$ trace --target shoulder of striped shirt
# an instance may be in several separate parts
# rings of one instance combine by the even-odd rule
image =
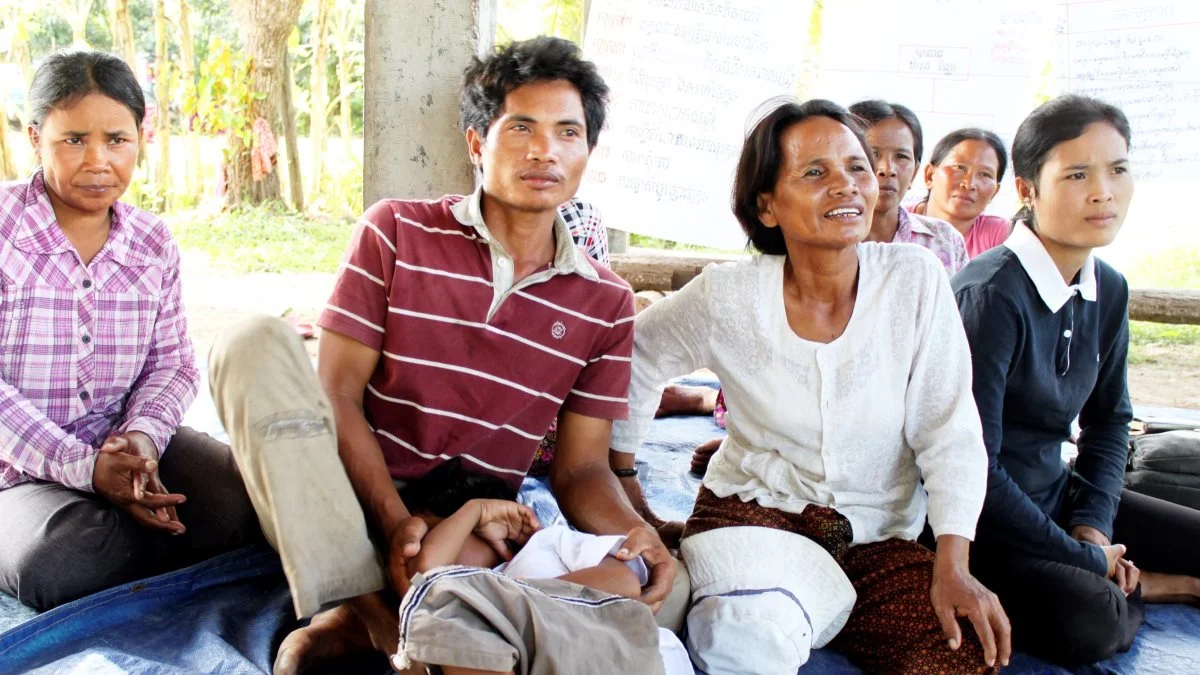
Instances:
[[[404,225],[429,234],[457,236],[473,241],[480,239],[474,229],[462,224],[450,217],[452,223],[450,227],[431,225],[414,218],[420,214],[411,212],[405,213],[396,207],[405,204],[419,204],[425,207],[443,206],[447,209],[465,197],[449,195],[438,200],[390,200],[397,225]],[[628,283],[609,269],[588,256],[583,256],[598,273],[599,277],[595,283],[616,289],[623,295],[632,295],[632,290]],[[363,224],[374,231],[395,252],[395,245],[369,220],[362,220]]]

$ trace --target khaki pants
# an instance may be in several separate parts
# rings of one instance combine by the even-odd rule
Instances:
[[[369,537],[365,517],[340,459],[332,407],[317,378],[300,338],[283,320],[263,316],[244,320],[226,330],[216,339],[209,357],[211,393],[264,533],[280,555],[298,617],[309,617],[325,605],[385,588],[382,561]]]
[[[333,412],[299,337],[283,320],[264,316],[244,320],[226,330],[214,343],[209,359],[211,392],[219,415],[229,435],[230,444],[266,537],[280,554],[298,617],[307,617],[332,603],[385,588],[382,559],[369,537],[365,517],[339,457]],[[679,563],[675,586],[658,616],[659,625],[677,631],[682,627],[691,592],[686,569]]]

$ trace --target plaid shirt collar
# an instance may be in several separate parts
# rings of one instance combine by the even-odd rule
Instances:
[[[50,255],[73,252],[73,246],[59,227],[45,182],[43,171],[39,168],[32,176],[25,194],[25,206],[12,246],[26,253],[37,255]],[[132,247],[133,227],[128,223],[131,207],[119,201],[114,203],[108,240],[92,262],[99,262],[110,258],[121,265],[138,264],[137,256],[133,254]]]
[[[576,246],[570,230],[563,216],[561,209],[556,209],[554,227],[556,253],[552,265],[561,274],[574,273],[593,281],[599,280],[599,275],[592,266],[586,254]],[[452,213],[461,224],[474,228],[484,240],[495,246],[499,246],[491,234],[482,216],[482,184],[474,192],[451,207]]]

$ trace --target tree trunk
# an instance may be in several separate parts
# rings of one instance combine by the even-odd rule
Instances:
[[[313,51],[311,71],[310,122],[310,137],[312,149],[311,180],[312,180],[310,194],[316,195],[320,192],[324,169],[324,156],[326,149],[329,98],[328,87],[328,45],[330,13],[333,9],[333,0],[317,0],[317,13],[312,25],[311,43]]]
[[[166,7],[165,0],[155,0],[155,31],[156,49],[154,78],[156,99],[156,141],[159,145],[158,162],[156,169],[156,189],[162,201],[160,208],[166,208],[169,189],[170,163],[169,151],[170,147],[170,68],[168,47]]]
[[[77,48],[90,49],[90,45],[86,39],[86,27],[94,0],[73,0],[66,10],[66,18],[72,32],[72,46]]]
[[[304,211],[304,196],[300,164],[293,98],[293,86],[291,64],[286,45],[284,51],[282,86],[280,111],[282,124],[285,134],[291,199],[294,208],[298,211]]]
[[[109,7],[109,19],[113,40],[114,51],[121,55],[136,75],[137,70],[136,45],[133,34],[133,27],[131,14],[129,8],[129,0],[110,0]],[[191,39],[184,30],[180,39]]]
[[[280,132],[274,121],[278,119],[282,89],[283,65],[287,39],[297,20],[304,0],[236,0],[232,5],[234,16],[239,25],[244,52],[250,60],[248,79],[250,91],[256,94],[248,104],[250,126],[263,119],[271,134],[254,133],[250,146],[244,143],[240,133],[230,135],[231,162],[226,168],[228,184],[227,205],[234,206],[242,203],[257,204],[281,198],[279,175],[272,168],[277,159],[272,147]],[[260,180],[255,181],[252,165],[252,151],[259,148],[264,173]]]
[[[195,100],[198,96],[194,40],[191,30],[191,17],[190,0],[179,0],[179,28],[181,59],[181,77],[183,98]],[[187,164],[186,181],[188,194],[198,198],[203,182],[201,173],[203,168],[199,136],[193,126],[192,120],[186,119],[181,123],[183,133],[187,140]]]
[[[349,51],[352,28],[354,24],[354,8],[358,6],[355,4],[342,10],[338,27],[335,32],[338,54],[337,70],[339,91],[339,130],[346,157],[358,163],[358,158],[354,155],[351,141],[352,137],[352,110],[351,93],[352,89]]]

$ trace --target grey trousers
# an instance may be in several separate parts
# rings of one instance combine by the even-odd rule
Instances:
[[[331,405],[320,384],[299,336],[281,319],[264,316],[243,320],[224,331],[215,341],[209,357],[211,392],[266,537],[279,553],[298,617],[306,617],[336,602],[386,588],[383,560],[369,536],[366,518],[339,456],[335,422]],[[675,588],[659,615],[660,624],[678,632],[686,614],[691,590],[685,569],[679,564]]]
[[[16,596],[21,603],[41,611],[111,587],[183,567],[262,539],[257,520],[228,447],[205,434],[181,426],[164,452],[160,464],[160,476],[167,489],[188,498],[176,511],[187,532],[176,536],[148,529],[101,496],[46,482],[23,483],[0,491],[0,591]]]

